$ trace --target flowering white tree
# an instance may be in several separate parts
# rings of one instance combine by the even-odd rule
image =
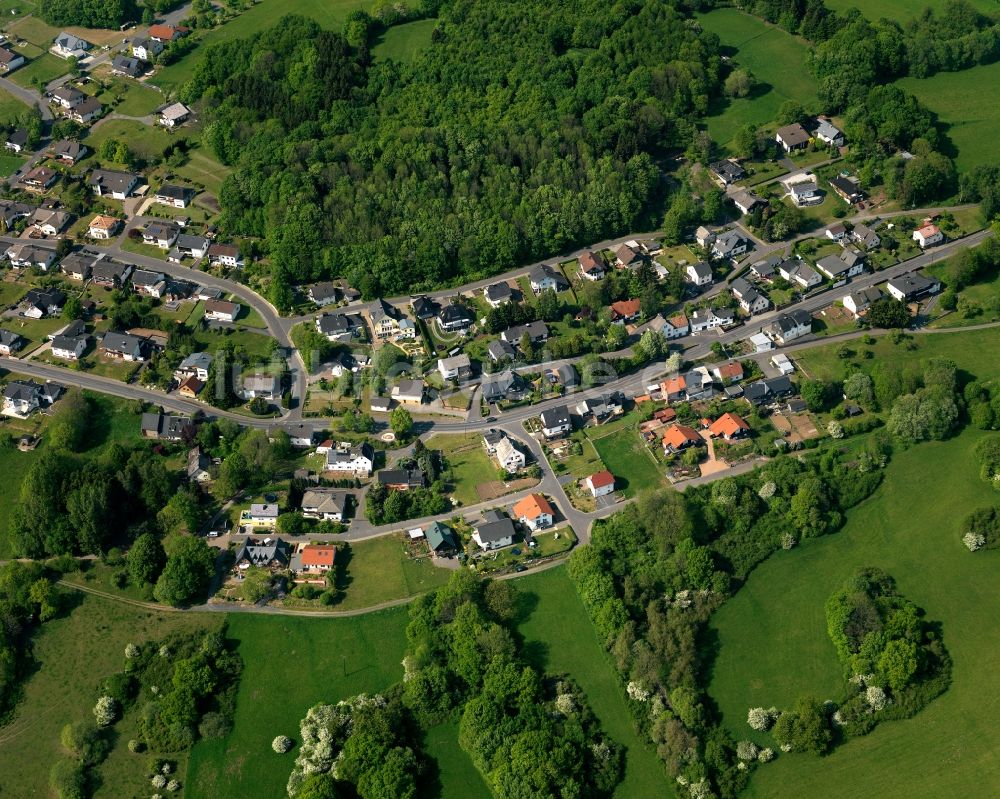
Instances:
[[[289,737],[282,735],[278,735],[273,739],[271,747],[273,751],[279,754],[283,754],[289,751],[292,747],[293,742]]]
[[[783,550],[789,550],[793,548],[797,545],[797,539],[790,533],[785,533],[782,537],[781,545]]]
[[[776,492],[776,483],[773,481],[768,481],[763,484],[758,491],[759,498],[766,500],[772,498]]]
[[[179,781],[175,779],[172,779],[167,782],[166,789],[171,792],[175,792],[179,790],[181,786]]]
[[[689,784],[689,791],[691,799],[709,799],[712,795],[708,784],[703,778],[700,782]]]
[[[133,753],[137,753],[141,751],[142,745],[140,741],[136,739],[131,739],[128,743],[128,747],[129,751]]]
[[[128,643],[125,648],[125,654],[126,658],[130,659],[134,659],[140,655],[140,650],[138,646],[133,643]]]
[[[736,751],[738,759],[742,761],[751,761],[756,759],[759,752],[758,748],[753,742],[746,740],[742,740],[737,743]]]
[[[747,720],[750,727],[757,731],[763,732],[770,728],[775,719],[776,711],[773,709],[769,710],[762,707],[749,708]]]
[[[167,778],[161,774],[157,774],[152,777],[151,782],[152,786],[157,789],[163,789],[167,784]]]
[[[574,696],[570,693],[562,693],[557,696],[555,702],[555,706],[558,712],[564,716],[568,716],[574,713],[576,709],[576,702]]]
[[[866,690],[866,700],[873,712],[877,712],[883,709],[888,702],[886,694],[882,687],[871,685]]]
[[[118,714],[118,703],[113,697],[107,696],[102,696],[97,702],[93,710],[96,722],[101,727],[108,726],[114,723]]]
[[[170,657],[170,650],[168,645],[164,644],[159,647],[158,653],[160,657]]]
[[[986,540],[984,535],[970,531],[964,535],[962,540],[964,544],[969,550],[973,552],[985,546]]]
[[[827,427],[828,434],[834,439],[842,439],[844,436],[844,429],[842,424],[835,420],[831,420]]]
[[[629,697],[636,701],[645,702],[649,700],[651,694],[648,690],[644,688],[638,683],[634,681],[630,681],[627,686],[627,693]]]
[[[766,763],[771,761],[774,757],[774,751],[770,748],[764,748],[759,751],[757,758],[759,763]]]

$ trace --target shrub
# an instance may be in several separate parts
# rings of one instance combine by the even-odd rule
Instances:
[[[883,709],[886,705],[888,700],[885,692],[881,687],[872,685],[866,689],[865,697],[868,704],[873,712],[877,712]]]
[[[162,774],[157,774],[152,777],[151,782],[152,786],[157,789],[161,789],[165,787],[167,783],[167,778]]]
[[[747,740],[738,741],[736,752],[739,760],[748,762],[757,759],[759,752],[758,747],[752,742]]]
[[[966,516],[960,529],[963,543],[973,552],[981,548],[991,549],[1000,546],[1000,508],[994,507],[978,508]]]
[[[102,696],[97,702],[93,710],[96,721],[99,726],[108,726],[114,723],[117,718],[119,708],[118,703],[113,697],[107,696]]]
[[[750,708],[748,715],[748,723],[751,728],[757,731],[765,731],[770,728],[775,719],[777,712],[774,708],[769,710],[762,707]]]
[[[972,532],[967,532],[963,537],[962,541],[969,550],[973,552],[985,546],[986,542],[985,536]]]
[[[135,739],[131,739],[128,743],[128,748],[130,752],[135,753],[139,753],[144,750],[144,745],[139,740]]]
[[[293,742],[289,737],[282,735],[278,735],[273,740],[271,746],[273,751],[279,754],[287,753],[292,748]]]
[[[133,643],[128,643],[125,648],[125,657],[129,659],[134,659],[140,656],[140,650],[138,646]]]
[[[181,786],[179,781],[175,779],[172,779],[167,782],[166,789],[171,792],[175,792],[179,790]]]
[[[766,763],[771,761],[774,757],[774,751],[770,748],[764,748],[759,751],[757,759],[761,763]]]

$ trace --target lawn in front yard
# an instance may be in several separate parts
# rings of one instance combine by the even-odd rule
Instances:
[[[48,52],[44,52],[36,57],[32,58],[23,66],[10,74],[10,78],[15,84],[27,88],[38,86],[43,87],[52,80],[68,73],[69,69],[66,62]]]
[[[29,107],[18,98],[6,90],[0,89],[0,123],[6,126],[13,124],[15,118],[27,111]],[[2,174],[10,174],[6,172]]]
[[[649,451],[635,427],[627,426],[602,436],[600,434],[601,428],[593,428],[592,442],[605,466],[614,476],[616,490],[628,497],[634,496],[639,492],[663,487],[668,484],[664,475],[665,468],[656,462],[653,455]]]
[[[226,636],[233,642],[244,662],[233,729],[226,738],[198,741],[191,753],[184,788],[185,799],[245,799],[249,797],[284,797],[286,784],[297,750],[279,756],[271,750],[271,740],[282,733],[299,743],[299,724],[309,708],[318,703],[334,703],[358,694],[381,692],[402,679],[407,613],[405,606],[345,619],[278,616],[259,614],[230,614]]]

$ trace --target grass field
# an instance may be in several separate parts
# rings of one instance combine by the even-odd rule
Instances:
[[[12,174],[23,166],[27,159],[22,156],[18,155],[4,153],[0,155],[0,175],[7,176]]]
[[[370,10],[373,3],[369,0],[290,0],[282,3],[258,2],[231,21],[210,31],[199,40],[197,49],[186,57],[158,72],[152,81],[168,92],[175,92],[192,76],[207,47],[216,42],[250,36],[266,28],[270,27],[286,14],[296,14],[312,18],[325,28],[339,31],[349,12],[359,9]]]
[[[358,693],[382,691],[402,678],[402,662],[405,646],[406,608],[398,608],[348,619],[312,619],[296,617],[273,617],[255,614],[234,614],[229,617],[228,637],[237,642],[244,664],[233,731],[226,739],[200,742],[192,750],[184,794],[187,799],[244,799],[248,797],[283,797],[295,754],[277,755],[271,750],[270,741],[280,733],[298,740],[299,723],[309,707],[320,702],[335,702]]]
[[[794,795],[914,799],[950,796],[996,796],[1000,791],[1000,727],[995,723],[1000,693],[1000,675],[982,665],[995,661],[1000,641],[995,620],[1000,616],[1000,594],[995,590],[1000,551],[968,552],[958,539],[958,521],[968,509],[997,504],[997,494],[979,479],[973,447],[983,434],[970,431],[950,441],[921,444],[895,456],[880,492],[850,514],[844,531],[774,556],[756,570],[740,593],[720,610],[714,620],[719,646],[710,692],[723,713],[724,722],[742,739],[751,735],[745,721],[747,708],[756,705],[786,707],[801,693],[813,692],[822,700],[839,696],[843,678],[826,631],[822,604],[858,566],[878,565],[896,577],[900,591],[942,624],[944,640],[955,662],[951,689],[910,720],[884,723],[868,736],[852,740],[824,758],[804,755],[784,755],[755,774],[747,795],[756,799]]]
[[[466,752],[460,748],[458,741],[459,727],[458,723],[449,723],[436,726],[427,731],[424,744],[426,754],[435,760],[437,771],[437,791],[435,795],[441,799],[491,799],[492,795],[488,787]]]
[[[160,126],[149,126],[137,121],[118,119],[108,119],[100,124],[86,139],[85,143],[94,152],[99,151],[101,143],[111,138],[126,142],[130,150],[141,157],[148,159],[161,156],[167,146],[172,143],[173,137]]]
[[[26,88],[36,85],[42,87],[49,82],[67,73],[68,71],[67,63],[61,59],[46,52],[28,61],[23,67],[11,73],[10,78],[14,83]]]
[[[182,165],[173,169],[177,174],[205,187],[206,190],[217,196],[220,190],[224,179],[232,171],[230,167],[221,164],[208,152],[200,146],[190,151],[186,162]]]
[[[605,732],[627,750],[625,778],[614,794],[619,799],[673,795],[671,787],[661,763],[651,748],[646,747],[637,736],[612,664],[598,642],[596,634],[573,584],[562,566],[515,581],[520,594],[524,594],[524,605],[531,608],[518,626],[524,640],[525,654],[533,664],[552,674],[567,673],[580,685]]]
[[[14,119],[28,109],[28,106],[12,94],[4,90],[0,90],[0,124],[9,125],[13,123]]]
[[[877,20],[883,18],[894,19],[904,24],[917,16],[926,8],[930,8],[937,12],[942,11],[946,4],[946,0],[884,0],[865,0],[861,3],[856,0],[826,0],[825,4],[830,10],[841,13],[853,8],[860,9],[865,16],[872,20]],[[994,0],[970,0],[971,5],[983,12],[1000,16],[1000,5]]]
[[[391,59],[404,63],[412,62],[423,49],[430,45],[432,33],[437,23],[437,19],[425,19],[391,27],[381,36],[372,49],[372,53],[375,59]]]
[[[817,85],[804,64],[808,48],[804,41],[741,11],[725,7],[697,17],[704,29],[718,35],[723,45],[734,50],[733,60],[737,66],[747,68],[755,77],[758,85],[749,97],[725,101],[709,111],[713,114],[706,119],[708,132],[714,140],[724,145],[732,140],[738,129],[749,123],[764,124],[774,121],[781,104],[789,99],[796,100],[808,108],[817,104]]]
[[[62,755],[59,732],[66,723],[91,719],[98,681],[122,668],[125,645],[160,638],[170,632],[219,627],[223,617],[213,614],[163,613],[138,609],[98,597],[82,595],[69,590],[69,599],[80,603],[65,617],[46,623],[31,643],[38,667],[25,683],[23,696],[10,723],[0,729],[0,795],[15,797],[49,797],[48,774],[52,764]],[[131,795],[149,795],[145,756],[130,754],[126,746],[135,722],[131,713],[116,725],[116,745],[107,761],[100,767],[101,786],[94,795],[98,799],[114,799]]]
[[[32,14],[36,8],[35,4],[26,0],[0,0],[0,15],[6,20],[22,18],[25,14]]]
[[[648,451],[638,433],[635,429],[624,428],[599,438],[600,428],[596,428],[592,441],[605,466],[615,477],[617,490],[630,497],[641,491],[665,486],[666,482],[662,472]]]
[[[451,490],[452,497],[464,505],[474,504],[480,501],[476,486],[497,479],[497,468],[486,453],[482,443],[482,436],[477,433],[466,433],[450,435],[436,435],[427,440],[426,444],[429,449],[437,449],[443,452],[455,476],[455,483]]]
[[[928,79],[905,78],[897,82],[899,86],[912,93],[928,108],[938,116],[940,121],[947,127],[946,132],[957,150],[956,164],[960,172],[967,172],[978,165],[993,163],[1000,159],[1000,139],[996,135],[1000,120],[1000,61],[989,65],[976,67],[958,72],[942,72]]]
[[[128,87],[121,102],[114,109],[115,113],[131,116],[141,117],[152,113],[154,109],[163,104],[163,96],[156,91],[141,84],[132,82]]]

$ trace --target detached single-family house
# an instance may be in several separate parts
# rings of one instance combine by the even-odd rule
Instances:
[[[310,518],[342,522],[346,513],[350,495],[345,491],[327,488],[314,488],[305,492],[302,499],[301,508],[303,515]]]
[[[89,149],[84,145],[79,142],[68,139],[62,139],[55,143],[52,148],[52,153],[54,158],[62,163],[69,165],[74,165],[89,153]]]
[[[85,124],[94,120],[101,116],[103,109],[101,102],[95,97],[89,96],[70,110],[66,115],[80,124]]]
[[[31,318],[38,319],[46,317],[59,315],[66,300],[65,294],[60,290],[55,288],[49,289],[41,289],[33,288],[28,290],[19,307],[21,315]]]
[[[56,254],[54,250],[30,244],[15,244],[8,249],[6,253],[13,269],[37,267],[46,273],[56,261]]]
[[[347,342],[360,333],[362,326],[362,321],[357,315],[341,313],[334,313],[330,314],[323,314],[317,318],[315,323],[318,331],[332,342]]]
[[[631,246],[627,242],[616,249],[615,254],[615,263],[620,268],[634,268],[639,266],[645,259],[641,251],[636,247]]]
[[[483,294],[486,303],[492,308],[496,308],[513,300],[513,292],[509,284],[505,281],[501,281],[490,285],[484,289]]]
[[[201,260],[207,253],[210,241],[207,237],[180,233],[177,237],[172,248],[168,254],[168,261],[179,263],[185,258],[189,257],[196,261]]]
[[[14,332],[4,329],[0,329],[0,355],[11,356],[24,347],[25,341],[22,336]]]
[[[65,110],[71,110],[83,102],[89,96],[79,90],[69,86],[61,86],[52,91],[51,98],[53,102]]]
[[[940,289],[940,282],[935,279],[929,279],[924,275],[918,272],[898,276],[888,281],[887,286],[888,293],[896,300],[907,302],[931,294],[937,293]]]
[[[918,245],[922,249],[941,243],[944,239],[944,235],[940,229],[935,225],[931,223],[926,223],[921,227],[913,231],[912,238]]]
[[[709,248],[716,238],[716,234],[704,226],[699,226],[696,230],[695,235],[695,239],[698,246],[704,248]]]
[[[688,318],[685,314],[681,313],[664,320],[661,331],[666,338],[671,339],[679,338],[687,335],[690,331],[690,323]]]
[[[132,266],[107,260],[99,260],[91,266],[91,276],[94,284],[107,288],[117,288],[125,284],[131,273]]]
[[[15,380],[10,382],[4,387],[2,411],[2,415],[18,418],[26,418],[37,409],[52,405],[65,390],[61,385],[53,383],[38,384],[32,380],[25,381]]]
[[[822,203],[824,198],[824,193],[815,181],[811,180],[804,180],[804,181],[793,183],[788,186],[789,193],[795,205],[799,207],[806,207]]]
[[[180,233],[180,228],[176,223],[170,222],[152,222],[147,225],[143,231],[143,237],[144,243],[166,250],[170,248],[177,240]]]
[[[252,400],[259,397],[270,401],[274,401],[280,398],[281,390],[281,382],[278,376],[258,373],[248,375],[243,377],[241,394],[245,400]]]
[[[688,265],[685,272],[687,280],[694,285],[699,287],[712,285],[714,279],[712,269],[710,264],[704,261],[699,261]]]
[[[461,380],[468,379],[471,375],[471,362],[468,354],[464,353],[460,353],[457,355],[438,360],[437,368],[443,379],[448,380]]]
[[[146,340],[133,335],[110,331],[105,333],[101,341],[100,350],[107,357],[132,362],[140,362],[146,360],[150,346]]]
[[[501,339],[492,341],[487,345],[487,353],[491,360],[496,363],[506,360],[512,360],[516,357],[517,353],[514,347],[508,342]]]
[[[440,305],[434,300],[426,296],[422,296],[411,297],[410,304],[414,315],[417,319],[426,320],[430,319],[436,316],[440,309]]]
[[[167,285],[166,277],[164,273],[150,271],[148,270],[136,269],[131,276],[131,282],[136,293],[158,299],[164,295]]]
[[[587,488],[595,498],[614,493],[615,487],[615,479],[611,472],[606,470],[603,470],[585,478],[584,483]]]
[[[423,403],[425,388],[422,379],[406,379],[400,378],[392,389],[391,396],[395,401],[403,405],[419,406]]]
[[[382,470],[377,473],[377,481],[388,489],[396,491],[406,491],[425,487],[426,481],[424,472],[419,469],[395,469],[391,470]]]
[[[711,424],[708,429],[709,434],[714,437],[721,438],[728,441],[744,438],[750,435],[751,429],[748,423],[741,417],[735,413],[727,412],[722,415]]]
[[[709,170],[715,180],[724,188],[746,177],[746,172],[738,162],[731,159],[710,163]]]
[[[763,330],[773,341],[783,346],[794,340],[811,333],[812,324],[812,316],[806,311],[799,308],[788,313],[782,314]]]
[[[690,333],[698,333],[703,331],[731,325],[735,322],[735,316],[732,310],[724,308],[709,308],[707,309],[698,309],[693,312],[689,318],[690,328]]]
[[[238,576],[250,568],[262,568],[274,573],[289,568],[292,552],[292,546],[278,538],[259,541],[248,537],[237,550],[232,571]],[[264,528],[274,528],[277,517],[277,506],[253,505],[250,511],[250,526]],[[263,517],[258,521],[253,515],[262,508],[273,509],[275,515]]]
[[[557,269],[545,264],[538,264],[529,270],[529,283],[532,290],[536,295],[543,291],[551,289],[557,292],[565,290],[569,288],[569,283]]]
[[[4,45],[0,47],[0,73],[6,74],[11,72],[24,65],[25,59],[22,55],[11,50],[8,46]]]
[[[94,170],[90,175],[88,182],[93,192],[99,196],[109,196],[113,199],[124,200],[131,196],[143,180],[139,174],[108,170]]]
[[[399,311],[383,299],[379,298],[369,306],[369,314],[374,334],[379,339],[384,339],[396,336],[399,332]]]
[[[194,377],[203,382],[207,382],[209,375],[209,370],[213,361],[213,356],[207,352],[201,352],[199,353],[192,353],[184,358],[173,373],[174,378],[181,381],[190,377]]]
[[[752,405],[761,405],[770,403],[794,393],[794,386],[786,375],[758,381],[744,387],[744,398]]]
[[[87,57],[87,52],[91,46],[87,41],[67,32],[63,31],[55,37],[54,43],[50,49],[52,53],[63,59],[75,58],[81,60]]]
[[[59,178],[59,174],[53,170],[43,166],[39,166],[32,169],[22,178],[21,183],[27,188],[39,192],[46,190],[54,184]],[[56,213],[56,212],[45,209],[40,209],[35,213]],[[63,215],[68,219],[68,214]]]
[[[625,395],[621,392],[610,392],[601,395],[587,398],[580,400],[573,409],[575,414],[585,419],[591,418],[599,422],[611,417],[622,415],[624,411]]]
[[[767,202],[763,199],[751,191],[747,190],[741,190],[732,194],[730,198],[738,210],[745,215],[752,213],[756,208],[766,206]]]
[[[190,109],[182,103],[177,102],[167,106],[161,110],[158,122],[169,129],[172,129],[179,126],[188,120],[191,115]]]
[[[194,426],[189,418],[177,415],[166,414],[161,411],[143,413],[140,422],[140,432],[143,438],[170,441],[179,441],[194,430]]]
[[[28,139],[28,131],[24,128],[17,128],[8,135],[5,142],[5,148],[9,151],[16,153],[20,153],[26,148]]]
[[[434,521],[424,530],[424,535],[431,553],[436,557],[448,556],[458,551],[460,547],[457,537],[451,528],[440,522]]]
[[[205,303],[204,318],[209,320],[230,323],[235,322],[241,310],[241,304],[222,300],[210,300]]]
[[[666,454],[674,454],[682,451],[692,446],[700,446],[704,443],[704,439],[692,428],[688,426],[675,423],[665,430],[661,443]]]
[[[751,244],[750,240],[734,229],[725,232],[717,236],[711,246],[712,255],[716,258],[726,260],[734,258],[747,252]]]
[[[782,262],[783,258],[777,254],[753,263],[750,268],[750,273],[753,278],[759,281],[770,282],[775,278],[777,266]]]
[[[552,408],[544,410],[540,415],[540,419],[542,431],[545,437],[550,439],[564,435],[572,431],[572,422],[568,407],[565,405],[559,405]]]
[[[153,24],[148,30],[148,37],[160,42],[170,42],[181,38],[188,33],[188,29],[184,27],[168,25],[169,24]]]
[[[783,148],[786,153],[804,149],[808,146],[810,139],[809,133],[798,123],[794,123],[780,128],[776,131],[775,141]]]
[[[515,473],[524,468],[526,464],[526,458],[523,452],[514,445],[514,444],[508,437],[504,436],[497,444],[495,448],[495,456],[500,466],[507,472],[511,474]]]
[[[724,385],[736,383],[743,379],[744,371],[742,364],[737,361],[731,361],[713,368],[712,373],[717,380]]]
[[[838,221],[827,226],[823,231],[826,238],[836,242],[841,242],[847,234],[847,230],[846,225],[842,222]]]
[[[678,402],[686,399],[687,385],[684,375],[676,375],[661,382],[659,387],[663,399],[668,402]]]
[[[808,289],[822,283],[823,279],[819,273],[803,261],[794,258],[783,261],[778,267],[780,276],[791,283],[797,284],[802,288]]]
[[[338,302],[341,295],[338,284],[331,282],[321,282],[308,287],[307,294],[310,300],[316,305],[321,307]]]
[[[610,306],[610,319],[613,324],[624,324],[634,322],[639,318],[641,311],[641,304],[639,299],[630,299],[612,303]]]
[[[93,239],[108,240],[112,238],[116,233],[121,225],[121,221],[114,217],[103,215],[97,215],[90,223],[88,229],[88,236]]]
[[[208,254],[210,263],[214,265],[221,265],[232,268],[243,267],[243,261],[239,247],[236,245],[213,242],[209,247]]]
[[[859,257],[856,252],[845,249],[838,255],[829,255],[822,258],[816,263],[817,269],[833,281],[842,281],[860,274],[864,272],[865,265],[864,259]]]
[[[32,216],[29,221],[33,229],[46,236],[56,236],[67,226],[72,216],[67,212],[49,209],[39,208]]]
[[[503,400],[514,400],[522,396],[525,391],[525,384],[523,378],[516,372],[510,369],[500,372],[485,376],[481,384],[482,398],[487,402],[497,402]]]
[[[606,274],[606,265],[603,256],[592,251],[588,251],[579,256],[578,261],[580,268],[580,273],[583,278],[590,281],[597,281],[603,279]]]
[[[211,465],[211,460],[207,455],[202,452],[200,446],[195,446],[188,451],[186,474],[188,481],[196,483],[205,483],[211,481],[211,475],[209,469]]]
[[[154,195],[154,199],[157,203],[177,208],[186,208],[194,199],[196,193],[193,188],[181,186],[173,184],[163,184],[156,191]]]
[[[538,493],[533,493],[518,502],[512,507],[513,517],[533,531],[550,527],[553,523],[555,514],[553,508],[545,497]]]
[[[112,74],[125,77],[136,78],[143,74],[144,69],[144,65],[142,61],[134,56],[130,57],[123,54],[116,54],[112,61]]]
[[[515,346],[519,344],[524,335],[528,335],[532,343],[536,344],[546,341],[549,336],[549,331],[545,322],[537,320],[531,322],[511,327],[501,333],[501,340]]]
[[[77,361],[86,350],[88,342],[88,336],[85,334],[76,336],[58,335],[52,339],[51,348],[51,352],[54,357],[73,361]]]
[[[738,301],[742,309],[747,313],[751,315],[761,313],[767,310],[770,304],[769,299],[748,282],[746,279],[741,277],[734,280],[731,285],[731,291]]]
[[[342,475],[348,475],[354,477],[370,477],[373,471],[375,455],[374,450],[367,442],[360,444],[353,445],[348,442],[343,442],[336,446],[325,447],[325,471]],[[320,448],[316,448],[318,453]]]
[[[827,119],[823,118],[817,119],[816,138],[825,143],[833,146],[840,147],[844,145],[845,141],[844,133]]]
[[[309,544],[302,547],[293,559],[293,568],[300,574],[323,574],[330,571],[334,566],[336,555],[336,547],[332,544]]]
[[[856,177],[842,175],[838,175],[830,179],[829,184],[834,190],[836,194],[849,204],[854,204],[865,198],[859,182]]]
[[[854,225],[851,235],[853,240],[867,251],[878,248],[881,243],[880,236],[872,229],[865,224],[860,222]]]
[[[152,62],[156,56],[163,51],[164,47],[163,43],[157,39],[153,39],[147,36],[142,36],[132,41],[131,50],[133,56],[145,62]]]
[[[475,319],[473,312],[463,305],[455,303],[450,303],[443,307],[439,313],[437,319],[438,324],[442,331],[453,332],[465,331],[474,323]]]
[[[477,526],[472,535],[472,538],[482,551],[489,551],[512,545],[515,532],[512,521],[501,514],[496,514],[500,517],[489,520]]]
[[[864,288],[846,295],[842,300],[844,308],[850,312],[857,318],[865,314],[870,306],[875,302],[884,296],[881,290],[876,287]]]

